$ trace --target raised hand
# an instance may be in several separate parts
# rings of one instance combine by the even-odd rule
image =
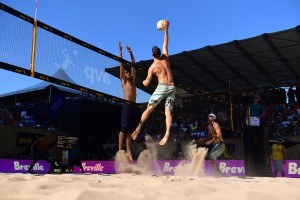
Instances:
[[[169,22],[166,18],[164,21],[165,21],[164,25],[165,29],[168,29],[169,27]]]
[[[128,45],[126,45],[127,51],[130,53],[132,53],[132,50],[130,46]]]

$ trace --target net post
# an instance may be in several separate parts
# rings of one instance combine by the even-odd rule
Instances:
[[[31,77],[34,77],[35,62],[36,48],[36,40],[37,24],[37,20],[34,20],[33,28],[32,43],[31,61],[30,68],[31,73]]]

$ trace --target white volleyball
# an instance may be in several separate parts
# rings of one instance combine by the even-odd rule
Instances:
[[[159,20],[157,23],[157,29],[160,30],[165,30],[166,28],[166,21],[164,20]]]

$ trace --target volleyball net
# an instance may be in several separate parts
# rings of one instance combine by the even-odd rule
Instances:
[[[120,80],[116,77],[111,75],[104,70],[108,68],[119,66],[121,62],[128,66],[133,64],[106,51],[52,27],[39,21],[36,21],[32,18],[0,3],[0,44],[0,68],[56,84],[83,92],[96,97],[101,97],[110,98],[116,101],[123,101],[123,93]],[[149,95],[138,89],[137,102],[144,102],[148,101]]]

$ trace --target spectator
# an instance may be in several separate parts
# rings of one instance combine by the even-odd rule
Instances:
[[[277,143],[272,145],[271,152],[271,157],[270,157],[272,161],[273,173],[274,177],[277,177],[278,172],[280,172],[283,178],[285,175],[285,174],[283,166],[284,165],[286,164],[285,151],[285,149],[283,145],[282,144],[283,140],[279,138],[277,141]]]

